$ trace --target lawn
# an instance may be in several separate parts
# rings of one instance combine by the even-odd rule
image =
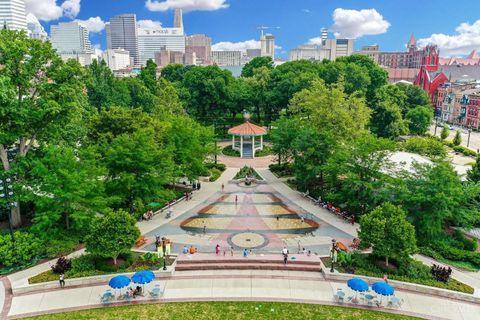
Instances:
[[[221,320],[279,319],[299,320],[310,319],[333,319],[337,320],[348,319],[356,320],[399,319],[419,319],[407,316],[383,313],[382,312],[332,306],[286,303],[256,302],[191,302],[187,303],[178,303],[135,305],[87,310],[60,314],[54,314],[35,317],[28,319],[47,320],[72,319],[82,320],[91,319],[105,320],[128,319],[137,319],[146,320],[153,319],[160,320],[164,319],[199,320],[213,320],[217,319]]]

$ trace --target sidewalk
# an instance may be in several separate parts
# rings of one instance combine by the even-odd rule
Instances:
[[[225,301],[234,300],[246,301],[255,300],[282,301],[327,304],[334,304],[333,295],[339,287],[345,292],[347,297],[355,294],[343,283],[324,281],[318,273],[289,271],[235,270],[217,270],[211,271],[177,272],[169,279],[146,285],[146,291],[158,282],[165,294],[157,302],[186,301],[210,301],[221,300]],[[99,297],[109,287],[104,285],[69,289],[67,288],[13,297],[12,304],[8,318],[14,318],[55,312],[76,310],[86,308],[101,307]],[[412,315],[432,319],[472,320],[477,319],[480,312],[480,305],[402,291],[397,291],[396,296],[405,301],[399,309],[368,307],[374,310]],[[149,303],[153,301],[145,298],[138,298],[134,303]],[[366,307],[363,305],[353,305],[357,307]]]

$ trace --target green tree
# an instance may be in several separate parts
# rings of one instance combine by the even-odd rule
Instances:
[[[185,113],[183,106],[176,89],[169,81],[161,77],[158,81],[158,87],[155,96],[155,105],[151,113],[158,116],[161,116],[166,113],[180,115]]]
[[[245,110],[249,111],[253,109],[253,98],[254,94],[252,88],[248,79],[244,78],[236,78],[229,87],[229,96],[228,109],[231,115],[231,119],[230,124],[232,125],[236,124],[237,115],[241,114]]]
[[[267,56],[265,57],[256,57],[243,66],[241,74],[242,77],[252,77],[254,74],[256,69],[264,67],[270,70],[274,70],[274,63],[271,57]]]
[[[476,160],[471,169],[467,171],[467,179],[471,182],[475,183],[479,183],[480,181],[480,154],[477,154]]]
[[[122,210],[115,212],[109,212],[102,217],[96,218],[92,226],[90,234],[86,238],[86,248],[87,252],[106,258],[112,258],[114,265],[116,265],[118,256],[123,253],[129,252],[136,240],[140,235],[140,231],[136,225],[136,220],[129,214]]]
[[[128,106],[132,108],[140,108],[147,113],[151,113],[156,107],[156,100],[155,93],[152,93],[146,86],[143,81],[136,77],[132,77],[121,80],[121,82],[126,89],[128,93],[129,98],[129,102]],[[122,103],[118,105],[123,105]]]
[[[25,157],[35,143],[54,143],[62,140],[77,144],[85,133],[83,124],[87,115],[88,103],[84,90],[83,77],[84,72],[80,65],[72,60],[65,63],[57,55],[49,42],[44,42],[27,38],[27,33],[0,29],[0,96],[1,103],[0,114],[0,158],[5,171],[10,170],[10,163],[7,157],[7,149],[17,143],[17,155],[14,163],[21,158]],[[21,225],[20,209],[18,205],[12,212],[12,221],[14,226]]]
[[[427,92],[420,87],[412,85],[398,83],[400,84],[395,84],[399,89],[405,93],[406,97],[405,104],[401,105],[402,111],[402,115],[405,116],[413,109],[420,107],[426,107],[432,110],[431,105],[431,100]]]
[[[388,186],[392,183],[389,173],[391,173],[392,165],[388,158],[390,152],[394,149],[395,145],[392,141],[385,139],[376,137],[370,134],[364,134],[350,143],[342,144],[341,148],[330,158],[325,168],[326,172],[329,177],[330,183],[333,187],[330,197],[334,203],[344,204],[348,210],[357,214],[362,214],[371,210],[376,206],[389,198],[389,191]]]
[[[450,133],[448,126],[445,124],[442,129],[441,132],[441,140],[444,140],[448,138]]]
[[[359,237],[363,243],[372,245],[374,254],[381,257],[385,257],[385,262],[388,267],[389,262],[389,258],[393,258],[403,261],[408,260],[409,256],[417,251],[414,227],[407,221],[406,213],[401,207],[395,206],[387,202],[377,207],[372,211],[362,217],[360,221],[360,226]]]
[[[144,67],[142,67],[138,76],[138,79],[140,79],[153,95],[156,92],[158,84],[157,81],[157,66],[153,60],[149,59]]]
[[[459,146],[461,144],[462,140],[461,135],[459,130],[457,130],[454,137],[453,141],[453,145],[455,146]]]
[[[82,233],[89,228],[91,221],[97,212],[105,210],[107,202],[105,197],[103,181],[99,178],[105,175],[105,170],[98,165],[98,156],[90,147],[77,151],[70,147],[50,145],[39,151],[28,165],[31,168],[28,173],[29,194],[28,199],[32,200],[36,209],[33,221],[32,230],[43,236],[51,237],[61,230],[72,230]]]
[[[105,61],[98,63],[95,59],[92,64],[87,67],[87,72],[85,84],[86,84],[87,92],[90,104],[100,110],[109,108],[113,105],[124,105],[125,101],[120,100],[115,102],[115,83],[116,81],[112,72],[105,62]]]
[[[407,113],[406,118],[408,121],[410,133],[418,135],[424,135],[428,130],[432,121],[433,117],[433,112],[431,107],[425,107],[421,106],[412,109]]]
[[[297,118],[285,117],[281,118],[274,123],[272,128],[269,133],[272,144],[273,153],[278,156],[278,164],[284,163],[288,163],[295,155],[294,141],[295,141],[298,135],[300,124]]]
[[[417,235],[422,241],[430,241],[439,236],[442,232],[442,228],[445,222],[454,218],[461,202],[465,199],[464,187],[459,177],[451,165],[448,161],[438,161],[434,165],[414,163],[413,170],[401,173],[395,185],[395,189],[392,193],[392,197],[408,212],[409,219],[415,227]]]
[[[268,119],[271,120],[271,113],[267,106],[268,106],[267,98],[268,90],[269,83],[271,75],[271,71],[266,67],[261,67],[254,69],[253,75],[246,81],[250,85],[252,94],[252,99],[254,104],[254,108],[258,124],[261,123],[261,117],[262,111],[265,115],[269,114]]]
[[[395,86],[388,85],[380,88],[375,95],[375,102],[371,119],[371,131],[380,137],[394,139],[408,132],[408,128],[402,116],[402,113],[400,105],[404,104],[406,96]]]
[[[192,66],[184,66],[180,64],[170,64],[161,69],[161,77],[172,83],[180,82],[183,81],[183,78],[185,74]]]
[[[105,150],[105,164],[108,170],[108,174],[106,178],[106,188],[108,195],[119,198],[116,206],[129,209],[132,214],[140,209],[138,206],[155,200],[160,196],[164,190],[164,186],[172,181],[173,177],[173,169],[172,150],[166,148],[163,139],[166,139],[164,129],[161,131],[153,126],[139,129],[131,133],[127,133],[121,134],[113,139],[109,145],[104,146]]]

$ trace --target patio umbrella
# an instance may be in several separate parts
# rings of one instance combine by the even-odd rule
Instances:
[[[353,278],[347,281],[347,283],[348,287],[353,290],[357,292],[367,292],[369,287],[367,282],[362,279],[358,278]]]
[[[114,277],[109,281],[109,286],[115,289],[120,289],[120,293],[121,292],[121,288],[127,287],[129,283],[130,285],[130,280],[127,276],[123,275],[119,275]]]
[[[340,251],[348,252],[348,247],[347,249],[346,245],[341,242],[337,242],[336,244],[338,249],[342,250]]]
[[[359,278],[353,278],[347,281],[347,283],[348,287],[354,291],[355,291],[355,301],[357,298],[357,293],[360,292],[364,292],[368,291],[369,287],[367,282]]]
[[[143,293],[144,291],[144,284],[149,283],[155,279],[155,275],[152,271],[148,270],[145,270],[137,272],[132,276],[132,280],[134,283],[141,284],[142,284],[143,288]]]
[[[372,287],[373,291],[380,295],[381,295],[381,301],[383,297],[384,296],[392,296],[394,293],[394,288],[387,283],[385,282],[377,282],[372,285]]]

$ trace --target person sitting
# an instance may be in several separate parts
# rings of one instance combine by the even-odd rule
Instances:
[[[189,251],[186,245],[183,247],[182,253],[184,254],[187,254]]]
[[[195,252],[195,247],[192,245],[189,250],[190,255],[191,254],[194,254]]]
[[[134,296],[134,292],[132,288],[130,286],[127,290],[126,295],[127,298],[133,298]]]
[[[151,219],[150,215],[149,214],[150,211],[148,211],[144,213],[143,216],[143,220],[147,220],[147,221]]]
[[[142,288],[139,286],[137,286],[135,290],[133,291],[133,295],[134,299],[137,295],[140,295],[141,297],[142,293]]]

